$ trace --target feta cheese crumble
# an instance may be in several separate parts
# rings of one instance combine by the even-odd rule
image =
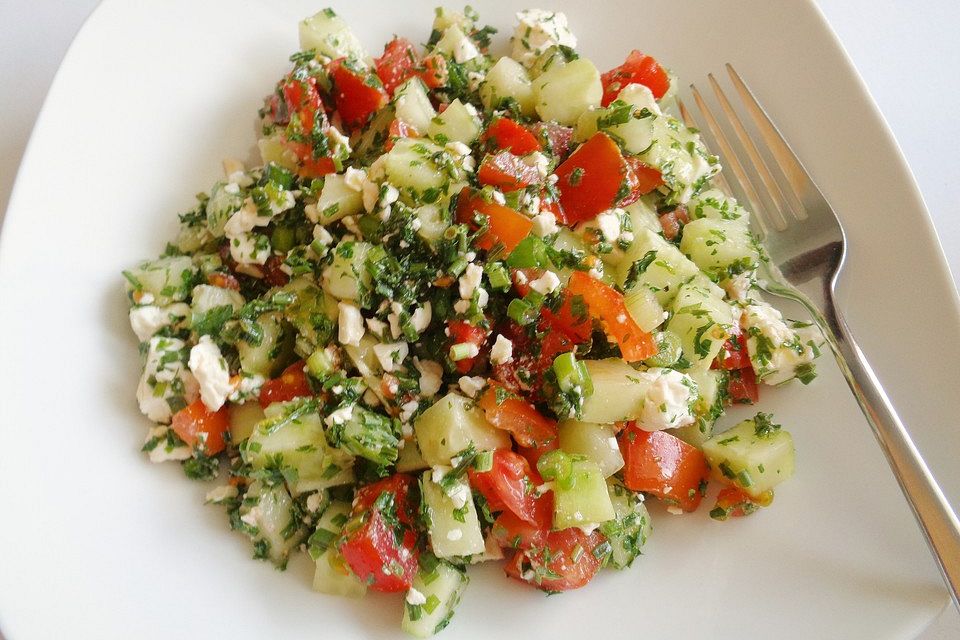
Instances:
[[[359,310],[355,305],[344,302],[338,302],[338,339],[341,344],[348,345],[359,346],[359,343],[365,332],[363,319]]]
[[[233,390],[233,386],[230,381],[229,368],[218,347],[209,336],[203,334],[195,346],[190,351],[188,366],[199,384],[201,401],[212,413],[220,410]]]
[[[512,360],[513,345],[512,341],[506,338],[499,333],[491,349],[490,356],[491,362],[495,364],[503,364]]]
[[[681,427],[693,423],[694,419],[692,408],[698,396],[697,384],[687,375],[671,369],[659,368],[650,368],[643,375],[650,381],[638,426],[647,431],[656,431]]]
[[[528,68],[532,66],[538,57],[551,46],[560,45],[576,48],[577,40],[569,28],[567,18],[564,13],[547,11],[539,9],[526,9],[515,14],[519,23],[512,38],[512,48],[511,57]]]
[[[531,289],[543,295],[548,295],[557,289],[560,285],[560,281],[556,273],[547,269],[543,274],[543,275],[529,283]]]

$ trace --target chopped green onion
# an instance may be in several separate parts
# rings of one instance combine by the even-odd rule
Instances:
[[[573,352],[567,352],[556,357],[553,363],[553,370],[556,376],[561,391],[567,392],[579,387],[581,393],[585,398],[594,392],[592,380],[584,362],[577,361]]]
[[[742,487],[746,488],[751,486],[754,484],[751,474],[745,469],[737,473],[737,478],[738,482]]]
[[[487,273],[490,284],[493,289],[506,291],[511,287],[511,280],[508,271],[501,262],[494,262],[487,265]]]
[[[460,256],[458,259],[453,262],[449,268],[449,273],[454,277],[458,277],[464,272],[466,268],[468,263],[466,259]]]
[[[538,315],[538,310],[531,305],[530,303],[523,299],[515,298],[508,303],[507,311],[507,315],[516,322],[521,325],[527,325],[534,321]]]
[[[572,489],[575,483],[575,479],[573,473],[573,461],[570,456],[561,450],[557,449],[546,453],[539,460],[537,464],[537,469],[544,480],[551,481],[555,481],[562,489],[567,490]]]
[[[456,343],[450,347],[449,354],[450,359],[455,362],[469,358],[474,357],[476,353],[477,346],[472,343]]]
[[[658,349],[656,354],[643,361],[648,367],[669,367],[675,364],[680,358],[682,354],[682,347],[680,338],[675,333],[668,331],[662,331],[655,334],[654,339]]]
[[[483,472],[490,471],[493,466],[493,451],[483,451],[478,453],[473,461],[473,469],[479,472]]]
[[[332,373],[335,369],[335,364],[332,357],[326,348],[319,348],[308,357],[306,362],[309,373],[316,378],[322,378]]]
[[[510,254],[507,260],[508,266],[512,268],[541,268],[546,266],[549,261],[545,243],[535,236],[530,235],[520,242]]]

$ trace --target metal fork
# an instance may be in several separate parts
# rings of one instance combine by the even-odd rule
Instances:
[[[707,78],[729,128],[733,131],[743,153],[738,155],[717,119],[695,85],[691,85],[692,94],[726,166],[731,169],[737,193],[753,207],[754,232],[762,239],[770,260],[764,260],[759,274],[763,291],[798,302],[806,308],[821,329],[848,384],[876,436],[936,559],[956,606],[960,607],[960,522],[924,462],[835,304],[835,286],[846,255],[846,237],[837,215],[746,84],[730,64],[725,65],[733,85],[762,140],[753,139],[712,73]],[[685,105],[678,99],[681,115],[688,126],[698,128]],[[809,283],[819,283],[813,294],[805,295],[797,287]]]

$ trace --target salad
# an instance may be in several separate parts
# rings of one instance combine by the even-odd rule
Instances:
[[[251,538],[254,556],[284,568],[292,554],[305,553],[315,562],[315,590],[357,598],[368,590],[402,593],[402,628],[427,637],[448,625],[475,562],[501,561],[507,576],[549,593],[581,588],[603,568],[626,569],[635,561],[651,531],[650,499],[677,515],[700,509],[710,482],[721,488],[709,513],[716,521],[749,514],[772,503],[774,487],[795,472],[792,437],[765,412],[720,432],[726,406],[757,403],[760,386],[812,381],[823,338],[808,324],[790,321],[761,297],[755,279],[765,252],[750,231],[748,211],[710,183],[721,168],[694,131],[670,115],[674,78],[654,58],[634,50],[620,66],[602,73],[580,53],[563,13],[520,10],[509,57],[487,54],[493,33],[469,7],[461,13],[437,8],[425,50],[398,36],[373,58],[337,13],[328,8],[299,23],[300,49],[259,110],[257,167],[226,159],[223,176],[180,220],[180,233],[160,257],[123,272],[144,369],[136,393],[141,411],[154,423],[143,448],[153,462],[178,461],[189,478],[221,481],[206,497],[226,509],[231,527]]]

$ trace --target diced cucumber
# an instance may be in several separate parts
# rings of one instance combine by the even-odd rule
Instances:
[[[428,134],[431,139],[440,144],[445,144],[453,141],[457,141],[470,145],[480,136],[481,123],[475,109],[472,105],[465,105],[457,98],[440,114],[431,119]]]
[[[584,400],[581,419],[586,422],[611,424],[617,421],[635,419],[641,415],[650,380],[622,360],[616,358],[602,360],[584,361],[594,385],[594,393]]]
[[[728,196],[718,189],[709,189],[692,198],[687,207],[688,214],[692,220],[704,218],[737,223],[744,227],[749,227],[749,213],[739,204],[735,198]]]
[[[406,204],[413,206],[420,204],[432,204],[452,193],[451,188],[451,180],[446,170],[440,168],[435,161],[437,154],[444,154],[444,149],[426,140],[404,138],[397,141],[392,149],[382,157],[384,170],[388,181],[400,190],[400,198]]]
[[[367,255],[372,247],[369,243],[356,241],[343,241],[335,248],[333,262],[323,271],[323,289],[335,298],[342,300],[359,300],[364,292],[369,288],[371,281],[371,276],[365,265]]]
[[[134,269],[124,272],[127,279],[127,293],[131,296],[135,293],[148,294],[153,296],[155,305],[164,306],[186,299],[193,288],[197,270],[190,256],[171,256],[143,262]]]
[[[301,400],[287,403],[274,403],[265,409],[266,419],[260,423],[249,437],[242,453],[243,459],[256,469],[265,469],[281,473],[286,477],[285,470],[291,469],[296,472],[292,478],[286,478],[292,489],[296,494],[353,482],[353,457],[328,445],[322,420],[318,414]]]
[[[617,569],[628,568],[640,553],[652,530],[651,518],[645,506],[642,494],[628,490],[619,480],[609,479],[608,484],[609,495],[616,515],[615,518],[602,524],[600,530],[607,538],[611,545],[610,564]]]
[[[351,216],[362,212],[363,206],[361,193],[348,185],[343,174],[328,174],[324,179],[324,184],[319,197],[315,206],[316,215],[309,216],[312,222],[326,225],[347,216]]]
[[[282,290],[295,295],[295,301],[284,309],[284,315],[297,331],[297,339],[296,350],[301,357],[307,357],[317,349],[326,345],[332,337],[338,314],[336,299],[313,284],[313,278],[308,276],[292,279]]]
[[[640,286],[625,295],[624,301],[627,311],[640,328],[649,333],[661,325],[665,319],[665,311],[658,301],[654,292],[646,287]]]
[[[396,109],[392,103],[376,112],[370,122],[363,130],[354,147],[354,156],[363,164],[367,164],[383,153],[385,143],[388,139],[390,124],[397,118]]]
[[[718,220],[709,218],[700,218],[689,222],[684,227],[680,248],[702,271],[719,279],[756,269],[760,260],[755,241],[747,228],[735,221]]]
[[[411,78],[396,89],[393,104],[396,118],[413,127],[420,133],[427,133],[432,119],[436,116],[436,112],[432,105],[425,87],[419,78]]]
[[[285,363],[283,346],[286,342],[286,332],[282,322],[282,315],[276,312],[269,312],[259,316],[256,321],[262,332],[259,344],[253,344],[242,339],[236,342],[241,368],[245,372],[252,375],[260,375],[266,378],[272,378],[277,374]]]
[[[609,477],[623,467],[624,461],[617,443],[612,425],[583,422],[575,420],[565,420],[558,425],[559,439],[560,448],[565,452],[573,454],[581,454],[598,465],[604,477]]]
[[[597,463],[587,460],[573,460],[569,488],[565,488],[558,481],[554,486],[554,505],[553,528],[562,529],[572,527],[591,527],[612,519],[616,516],[609,494],[604,476]]]
[[[270,487],[258,480],[250,484],[239,510],[240,518],[254,542],[257,557],[268,558],[279,567],[285,567],[289,554],[304,538],[306,531],[293,509],[293,500],[282,483]]]
[[[704,186],[709,178],[720,170],[716,157],[709,155],[700,139],[699,134],[689,129],[680,121],[667,114],[662,114],[652,120],[652,144],[638,156],[644,163],[659,170],[665,185],[671,192],[666,200],[667,204],[684,204]]]
[[[451,26],[455,25],[465,32],[470,32],[473,28],[473,21],[468,18],[462,13],[450,10],[443,7],[435,7],[435,16],[432,25],[432,30],[440,34],[447,30]]]
[[[321,593],[352,598],[358,598],[366,595],[366,585],[362,582],[350,571],[343,558],[333,546],[322,553],[315,561],[315,570],[312,585],[313,590]]]
[[[272,135],[258,140],[257,144],[263,165],[273,163],[292,171],[298,170],[299,161],[297,155],[286,145],[281,135]]]
[[[207,221],[206,227],[214,237],[222,237],[224,232],[224,226],[229,218],[242,206],[243,196],[239,191],[235,192],[227,191],[225,187],[227,183],[221,181],[216,184],[211,191],[209,199],[206,204],[205,209]]]
[[[554,64],[532,82],[536,111],[543,120],[552,120],[564,125],[574,125],[583,112],[600,104],[603,91],[599,72],[592,62],[584,58],[579,58],[561,66]]]
[[[229,418],[231,442],[237,444],[247,439],[253,432],[255,428],[265,417],[264,411],[256,400],[239,404],[230,403],[229,408]]]
[[[717,479],[736,485],[753,497],[757,497],[793,475],[795,467],[795,453],[791,434],[771,423],[769,414],[758,414],[754,419],[746,420],[726,431],[715,435],[703,444],[703,451]]]
[[[475,44],[464,31],[460,24],[454,23],[443,30],[440,39],[434,44],[433,51],[444,55],[449,59],[454,60],[458,63],[464,63],[478,56],[479,52]]]
[[[426,638],[438,633],[446,627],[460,601],[463,592],[469,580],[465,572],[450,563],[440,560],[427,567],[421,555],[421,569],[415,577],[410,591],[406,599],[401,627],[406,632],[416,637]],[[425,601],[421,604],[411,604],[413,593],[421,596]]]
[[[432,471],[425,471],[422,477],[421,486],[424,503],[429,520],[429,533],[432,549],[435,555],[441,558],[478,554],[484,551],[485,545],[470,488],[465,479],[456,479],[447,494],[443,488],[432,480]]]
[[[191,295],[192,322],[196,321],[198,317],[217,307],[229,306],[238,311],[245,303],[243,296],[237,291],[230,289],[204,284],[200,284],[193,288]]]
[[[492,426],[486,419],[482,411],[468,399],[455,393],[451,392],[433,405],[416,418],[414,425],[416,436],[424,459],[432,466],[450,465],[450,459],[468,447],[472,443],[480,451],[510,448],[511,441],[508,433]]]
[[[359,40],[346,23],[331,8],[326,8],[299,23],[299,36],[301,50],[306,51],[314,48],[317,53],[332,59],[350,57],[362,60],[366,58],[366,54]]]
[[[635,232],[640,229],[648,229],[657,234],[661,233],[663,229],[655,208],[645,199],[641,199],[636,202],[631,204],[624,208],[630,217],[632,228]]]
[[[535,100],[531,80],[525,68],[519,63],[507,56],[503,56],[487,73],[485,79],[478,90],[484,106],[489,112],[498,109],[504,99],[514,99],[519,106],[522,114],[526,116],[532,116],[535,112]]]
[[[638,84],[630,84],[627,89],[621,92],[620,102],[616,102],[608,107],[584,112],[578,119],[574,134],[575,140],[584,141],[598,131],[602,131],[620,143],[624,150],[630,154],[637,154],[649,149],[654,142],[654,123],[658,116],[659,108],[651,109],[642,95],[637,100],[633,94],[642,91],[630,91],[635,87],[645,92],[654,104],[653,97],[648,88]],[[630,99],[624,101],[623,95]]]
[[[700,368],[707,369],[719,352],[724,342],[729,336],[734,323],[732,310],[729,304],[709,291],[692,283],[682,286],[672,306],[673,315],[665,328],[680,337],[684,356],[694,370]]]
[[[659,303],[665,307],[672,302],[682,284],[701,272],[696,265],[690,260],[675,246],[653,231],[646,228],[634,230],[634,240],[614,274],[616,283],[627,290],[632,291],[641,286],[653,291]],[[722,296],[722,290],[716,289]]]
[[[415,209],[415,212],[420,223],[420,227],[417,231],[418,235],[429,243],[433,243],[437,241],[442,237],[445,230],[450,227],[450,222],[445,212],[435,205],[424,205]]]
[[[712,434],[715,421],[724,412],[722,392],[725,387],[727,375],[724,370],[702,369],[695,369],[687,372],[697,385],[699,396],[694,407],[696,418],[695,423],[673,430],[672,434],[699,448]]]
[[[429,464],[424,460],[418,444],[415,438],[406,439],[404,446],[400,449],[396,465],[397,471],[403,473],[418,471],[429,468]]]
[[[345,525],[352,515],[352,505],[348,502],[341,500],[333,500],[323,510],[317,522],[314,532],[307,541],[307,549],[312,558],[317,558],[324,552],[334,547],[337,539]]]

